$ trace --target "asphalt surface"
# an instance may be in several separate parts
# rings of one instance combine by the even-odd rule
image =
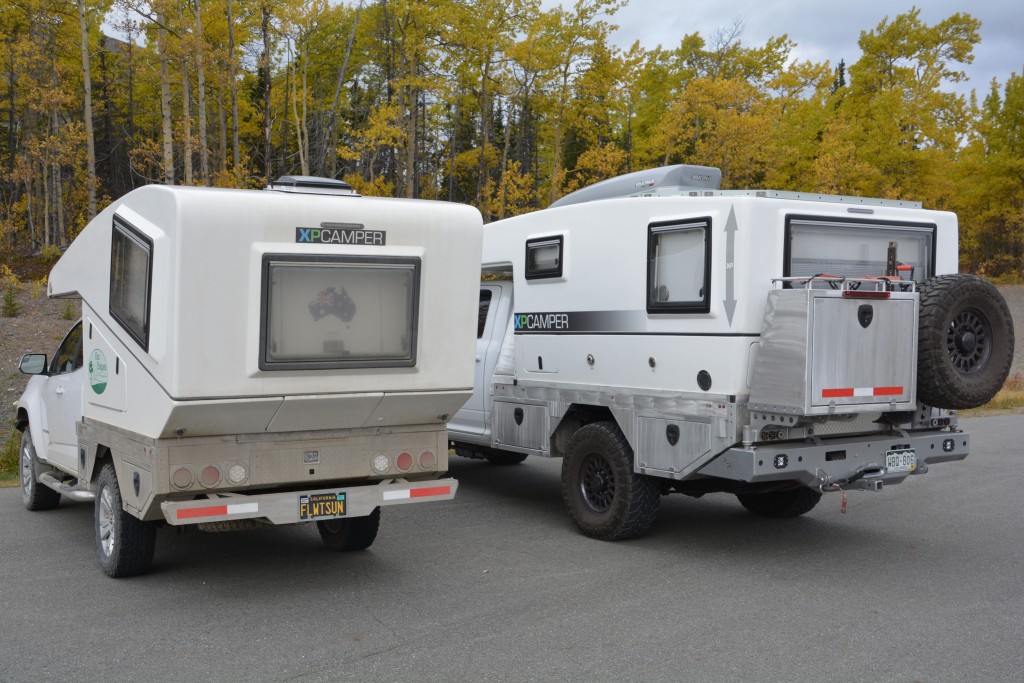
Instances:
[[[94,555],[91,506],[64,502],[56,511],[33,513],[23,510],[17,488],[0,491],[0,681],[510,681],[1024,681],[1024,468],[1019,415],[964,419],[974,451],[966,461],[935,466],[931,472],[879,493],[852,493],[847,514],[840,514],[840,495],[831,493],[805,518],[777,522],[751,516],[731,496],[665,497],[655,528],[641,540],[610,544],[578,536],[561,505],[558,462],[531,458],[522,465],[504,468],[453,458],[451,470],[462,486],[452,502],[386,509],[377,543],[365,553],[335,554],[324,549],[312,525],[218,534],[159,531],[154,570],[144,577],[115,581],[101,574]]]

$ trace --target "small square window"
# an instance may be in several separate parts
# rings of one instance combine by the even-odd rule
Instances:
[[[152,264],[152,241],[115,214],[113,221],[111,248],[109,309],[112,316],[144,350],[148,350]]]
[[[529,239],[526,243],[526,261],[525,276],[526,280],[549,278],[557,278],[562,276],[563,270],[563,235]]]
[[[709,219],[694,222],[652,225],[649,230],[648,243],[648,283],[647,310],[651,313],[708,312],[710,280],[708,261],[710,255],[709,240]]]

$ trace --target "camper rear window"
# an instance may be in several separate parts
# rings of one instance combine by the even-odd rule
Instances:
[[[112,316],[144,350],[148,350],[151,280],[152,241],[115,215],[113,221],[111,256],[109,309]]]
[[[709,311],[709,298],[710,279],[708,259],[710,254],[709,243],[709,218],[679,223],[662,223],[650,225],[648,235],[648,288],[647,309],[649,313],[705,313]]]
[[[846,220],[804,216],[787,217],[787,246],[785,276],[808,277],[820,274],[853,277],[886,275],[889,244],[895,242],[898,272],[903,279],[913,279],[920,282],[931,276],[934,270],[934,253],[935,225],[873,222],[858,220]]]
[[[296,256],[292,255],[264,255],[263,264],[260,369],[267,370],[396,367],[414,366],[416,361],[416,340],[420,262],[418,258]]]

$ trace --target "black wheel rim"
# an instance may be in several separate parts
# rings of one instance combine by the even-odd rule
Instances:
[[[591,453],[585,457],[582,463],[580,474],[580,491],[583,501],[590,510],[597,513],[607,512],[611,508],[615,493],[615,483],[614,474],[610,465],[606,459],[599,454]]]
[[[977,309],[970,308],[959,312],[952,318],[947,335],[947,347],[950,359],[954,367],[961,373],[967,375],[979,372],[986,366],[992,351],[992,335],[991,326],[987,318]]]

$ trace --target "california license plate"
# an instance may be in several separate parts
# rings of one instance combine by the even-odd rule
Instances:
[[[314,494],[303,494],[298,497],[299,509],[299,520],[305,520],[343,516],[347,515],[346,495],[343,491],[338,493]]]
[[[915,449],[907,449],[891,450],[886,452],[886,470],[890,472],[913,472],[916,468],[916,454]]]

